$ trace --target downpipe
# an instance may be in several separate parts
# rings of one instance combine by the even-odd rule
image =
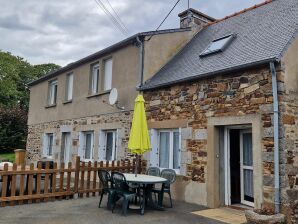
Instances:
[[[272,78],[272,82],[273,100],[274,120],[274,176],[275,202],[275,212],[277,215],[280,211],[280,185],[279,172],[280,174],[279,167],[279,113],[278,98],[277,81],[276,74],[276,70],[274,62],[270,62],[270,67]]]
[[[143,79],[144,79],[143,75],[144,67],[144,42],[141,40],[140,39],[138,35],[136,38],[139,49],[139,64],[140,62],[139,71],[139,84],[137,88],[141,87],[142,86],[144,81]]]

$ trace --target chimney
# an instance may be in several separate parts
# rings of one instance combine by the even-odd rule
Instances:
[[[201,30],[203,28],[204,24],[217,20],[211,17],[192,8],[190,8],[182,12],[178,15],[180,18],[180,28],[185,28],[189,27],[199,29],[197,30]]]

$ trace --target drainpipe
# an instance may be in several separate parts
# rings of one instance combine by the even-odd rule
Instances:
[[[274,177],[275,197],[275,213],[279,213],[280,211],[280,189],[279,168],[279,116],[278,97],[277,82],[276,75],[276,71],[274,62],[270,62],[270,68],[272,76],[272,89],[273,93],[274,119]]]
[[[138,82],[140,82],[138,87],[141,87],[143,85],[143,81],[144,77],[143,78],[144,64],[144,43],[142,39],[141,41],[138,35],[136,38],[138,44],[139,50],[139,60],[140,64],[139,69],[140,67],[139,72],[139,77],[140,81]]]

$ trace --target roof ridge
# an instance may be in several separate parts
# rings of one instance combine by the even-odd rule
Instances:
[[[255,5],[248,8],[246,8],[240,11],[236,12],[221,19],[219,19],[213,22],[210,22],[204,25],[204,27],[207,27],[214,24],[224,21],[228,19],[239,15],[249,11],[253,10],[262,6],[273,2],[275,0],[267,0],[261,3],[257,4],[255,4]]]

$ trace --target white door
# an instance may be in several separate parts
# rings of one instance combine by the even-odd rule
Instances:
[[[251,130],[242,130],[240,133],[240,162],[241,184],[241,203],[244,204],[251,206],[254,206],[254,200],[253,179],[253,157],[252,138],[252,134]]]
[[[66,165],[67,165],[69,161],[70,163],[71,147],[71,133],[69,132],[63,132],[62,135],[62,140],[61,157],[61,162],[62,160],[65,164]]]

